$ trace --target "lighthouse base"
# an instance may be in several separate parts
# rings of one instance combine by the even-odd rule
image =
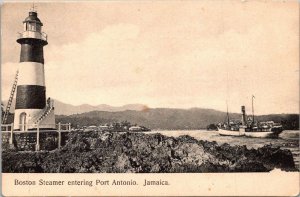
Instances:
[[[49,130],[54,129],[56,129],[55,120],[54,110],[51,111],[47,113],[47,114],[42,120],[38,121],[37,120],[45,113],[45,109],[17,109],[15,110],[14,121],[14,126],[13,130],[18,131],[23,131],[34,130],[38,128],[42,130],[49,129]]]

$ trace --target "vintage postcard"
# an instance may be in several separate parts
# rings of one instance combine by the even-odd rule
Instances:
[[[240,0],[130,1],[4,1],[1,5],[1,138],[2,196],[297,196],[299,192],[299,36],[299,2],[290,0],[260,0],[254,1]]]

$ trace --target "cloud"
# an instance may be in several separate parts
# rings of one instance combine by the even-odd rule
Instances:
[[[114,99],[116,103],[121,105],[123,94],[129,99],[131,95],[141,94],[144,90],[140,85],[146,82],[143,79],[147,77],[146,68],[144,64],[148,59],[147,47],[142,43],[137,42],[139,34],[139,27],[129,24],[119,24],[107,27],[100,32],[90,34],[81,42],[71,44],[60,47],[52,47],[48,49],[46,58],[51,59],[46,65],[47,78],[46,83],[48,84],[49,94],[52,93],[62,99],[72,103],[80,103],[84,102],[96,104],[108,102]],[[58,93],[57,87],[64,87],[63,93]],[[67,95],[74,95],[75,92],[75,97]]]
[[[114,11],[106,13],[102,9],[103,19],[107,22],[104,26],[97,17],[91,17],[91,22],[87,24],[82,22],[77,24],[76,28],[70,28],[74,17],[70,17],[72,13],[65,18],[68,28],[57,28],[62,32],[49,33],[49,45],[45,47],[45,68],[47,95],[71,104],[83,104],[81,103],[120,105],[131,103],[142,103],[154,107],[202,107],[226,110],[226,99],[229,99],[230,111],[239,112],[241,105],[251,106],[251,97],[253,93],[256,97],[256,113],[260,114],[267,113],[298,112],[299,95],[298,86],[299,77],[298,64],[298,28],[298,23],[293,14],[286,13],[286,9],[273,5],[272,12],[265,12],[267,4],[257,3],[252,7],[249,1],[247,5],[235,3],[230,6],[218,7],[205,5],[211,3],[198,3],[172,4],[174,9],[169,9],[168,5],[163,6],[159,9],[143,4],[144,12],[135,12],[136,8],[130,7],[131,11],[120,12],[116,20]],[[2,66],[3,98],[8,97],[17,64],[6,61]],[[77,39],[73,41],[69,38],[67,42],[57,43],[57,40],[67,39],[68,35]],[[92,8],[89,14],[96,16]],[[90,28],[94,30],[89,32],[86,28]]]

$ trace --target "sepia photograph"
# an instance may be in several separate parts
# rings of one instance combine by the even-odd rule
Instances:
[[[141,173],[155,176],[180,173],[184,176],[205,174],[266,173],[279,172],[299,175],[300,156],[299,145],[299,6],[297,1],[246,0],[188,1],[39,1],[15,2],[5,1],[1,5],[1,147],[2,173],[13,177],[20,173],[35,174],[46,173],[58,175],[100,173],[135,175]],[[141,181],[116,179],[110,180],[88,180],[74,181],[74,185],[92,186],[97,185],[128,185],[157,186],[172,185],[169,179],[145,179]],[[62,181],[41,179],[35,181],[13,178],[14,186],[45,185],[65,185]]]

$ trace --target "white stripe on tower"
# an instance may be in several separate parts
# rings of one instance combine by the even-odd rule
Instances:
[[[19,76],[18,85],[32,85],[45,86],[44,70],[44,66],[42,63],[32,62],[20,62],[19,65]]]

